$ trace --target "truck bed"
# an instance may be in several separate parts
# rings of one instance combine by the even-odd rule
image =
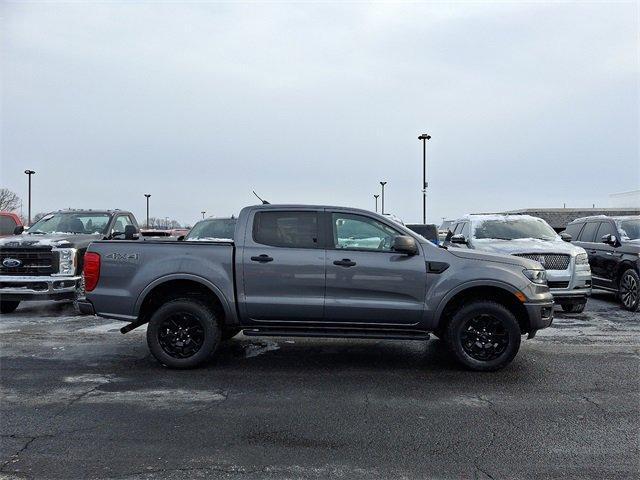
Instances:
[[[234,275],[235,248],[232,242],[214,242],[202,241],[194,242],[155,240],[133,241],[98,241],[91,244],[89,251],[97,253],[101,256],[100,281],[100,288],[92,293],[92,302],[97,314],[107,317],[129,321],[135,319],[138,314],[141,302],[145,295],[157,285],[168,280],[192,280],[217,290],[228,301],[230,309],[235,310]]]

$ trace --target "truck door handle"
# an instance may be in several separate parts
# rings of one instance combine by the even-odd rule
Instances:
[[[273,261],[273,258],[265,254],[262,254],[258,256],[253,256],[252,255],[251,260],[254,261],[262,263],[265,263]]]
[[[337,260],[333,262],[333,264],[339,266],[348,267],[355,266],[356,264],[356,262],[354,262],[349,259],[343,259],[341,260]]]

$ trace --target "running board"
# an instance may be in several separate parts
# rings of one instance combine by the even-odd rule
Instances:
[[[375,330],[341,329],[333,329],[311,328],[307,329],[285,328],[250,328],[248,329],[243,329],[243,334],[250,337],[267,336],[298,337],[340,338],[375,339],[398,340],[411,340],[426,341],[430,338],[429,333],[415,330],[411,331],[391,330],[393,331]]]

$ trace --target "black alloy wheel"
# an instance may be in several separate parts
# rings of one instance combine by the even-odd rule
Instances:
[[[640,280],[637,273],[630,269],[625,271],[621,278],[619,288],[619,293],[620,299],[625,309],[632,311],[636,311],[640,303]]]
[[[507,349],[509,342],[509,334],[502,320],[490,314],[481,314],[467,320],[461,331],[462,346],[465,352],[475,359],[481,361],[489,361],[500,357]]]
[[[181,359],[189,358],[197,353],[204,343],[204,329],[199,319],[195,316],[189,313],[175,313],[163,319],[158,329],[158,340],[165,353],[174,358]]]

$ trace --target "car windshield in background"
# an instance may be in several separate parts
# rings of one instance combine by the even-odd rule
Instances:
[[[81,234],[105,234],[109,222],[110,215],[105,213],[97,213],[89,212],[85,213],[71,212],[47,214],[28,229],[28,234],[36,234],[66,233]]]
[[[640,219],[632,219],[628,220],[620,220],[616,221],[618,228],[623,239],[634,240],[640,239]]]
[[[557,238],[557,235],[553,229],[545,223],[541,221],[525,219],[496,219],[494,220],[484,220],[477,224],[475,231],[474,238],[479,239],[497,239],[510,240],[530,238],[546,240],[553,240]]]
[[[237,220],[236,218],[229,218],[225,219],[209,219],[198,222],[190,231],[184,240],[218,240],[222,239],[227,240],[233,240],[234,236],[235,227]]]

